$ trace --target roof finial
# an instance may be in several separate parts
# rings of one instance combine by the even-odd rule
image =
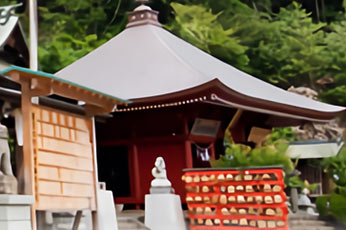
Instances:
[[[149,6],[145,5],[145,3],[147,3],[151,0],[135,0],[136,2],[141,3],[141,5],[137,7],[134,11],[129,13],[129,22],[126,27],[130,27],[147,24],[153,24],[151,25],[161,26],[161,25],[158,21],[158,12],[151,9]]]

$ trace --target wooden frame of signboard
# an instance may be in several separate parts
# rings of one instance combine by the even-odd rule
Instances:
[[[96,216],[97,204],[97,166],[95,148],[93,115],[111,112],[116,104],[125,104],[129,102],[87,89],[75,84],[58,79],[52,75],[46,73],[33,71],[18,67],[13,67],[1,74],[21,84],[22,97],[21,106],[23,121],[23,162],[21,168],[22,174],[18,176],[18,182],[24,184],[24,194],[29,194],[35,196],[35,201],[31,209],[32,229],[36,230],[36,211],[78,211],[73,228],[77,230],[82,210],[92,210],[93,229],[97,229],[97,220]],[[53,94],[86,102],[84,107],[86,115],[82,116],[38,105],[32,103],[32,98],[36,96],[46,96]]]

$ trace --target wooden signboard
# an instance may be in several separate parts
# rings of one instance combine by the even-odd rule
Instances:
[[[31,220],[32,230],[36,230],[36,210],[57,212],[62,211],[78,211],[72,228],[77,230],[81,216],[81,210],[87,209],[92,211],[93,229],[97,229],[97,217],[96,213],[97,207],[96,195],[97,191],[96,162],[94,149],[93,115],[112,112],[116,104],[125,104],[129,102],[82,86],[75,83],[60,79],[53,75],[20,67],[12,66],[0,73],[21,84],[21,104],[23,127],[23,149],[22,164],[19,168],[18,182],[21,186],[20,193],[35,196],[35,202],[31,207]],[[32,97],[54,95],[53,94],[87,103],[82,108],[85,112],[85,116],[80,116],[49,108],[32,104]]]
[[[83,209],[96,210],[96,200],[95,169],[93,147],[92,120],[87,118],[53,109],[40,106],[32,106],[32,117],[34,169],[34,180],[35,188],[36,210],[50,210],[54,211],[73,210],[81,210]]]

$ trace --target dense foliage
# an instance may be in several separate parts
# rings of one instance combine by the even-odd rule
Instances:
[[[324,158],[322,162],[321,163],[321,167],[323,167],[326,173],[327,172],[329,176],[332,180],[333,180],[336,185],[336,191],[346,197],[346,147],[343,147],[337,155],[333,157],[328,158]]]
[[[291,142],[299,140],[299,136],[293,131],[291,127],[286,127],[282,128],[272,128],[272,132],[271,133],[267,138],[266,142],[269,143],[271,143],[281,139],[283,139],[289,142]]]
[[[290,157],[286,155],[286,151],[288,147],[288,143],[282,140],[278,140],[271,144],[251,149],[251,147],[241,144],[232,144],[226,147],[225,154],[220,156],[219,160],[211,160],[212,167],[223,168],[241,167],[266,166],[282,166],[285,170],[289,172],[293,170],[293,165]]]
[[[205,50],[213,55],[255,76],[285,89],[292,85],[297,86],[307,86],[321,92],[321,99],[334,104],[346,105],[345,69],[346,47],[342,39],[345,35],[345,18],[341,13],[331,23],[323,22],[312,17],[310,12],[300,4],[294,1],[285,7],[281,7],[275,14],[270,7],[261,6],[262,12],[254,4],[251,8],[245,1],[234,0],[205,2],[204,6],[199,5],[198,14],[193,14],[196,6],[172,4],[175,11],[175,19],[169,28],[172,32]],[[218,42],[222,44],[222,49],[210,49]],[[203,29],[211,24],[212,20],[214,27],[207,30]],[[221,25],[223,30],[217,29]],[[205,32],[213,31],[215,34]],[[227,40],[222,37],[228,36]],[[200,18],[210,21],[204,21]]]
[[[234,66],[255,76],[285,89],[291,85],[298,86],[307,86],[319,91],[321,100],[335,104],[346,105],[346,44],[344,40],[346,33],[346,19],[345,14],[346,0],[333,1],[317,0],[286,0],[282,1],[266,0],[224,0],[220,1],[210,0],[153,0],[148,4],[160,12],[160,21],[171,31],[182,38],[220,59]],[[39,7],[39,62],[41,70],[54,73],[102,44],[123,30],[127,21],[127,12],[131,11],[136,5],[135,1],[115,0],[37,0]],[[16,2],[16,0],[2,0],[1,5]],[[24,28],[27,21],[27,15],[23,13]],[[17,2],[27,2],[22,0],[17,0]],[[25,9],[25,3],[21,10]]]
[[[238,37],[233,35],[235,31],[231,28],[225,30],[223,26],[217,19],[220,14],[213,14],[210,9],[198,5],[186,6],[176,3],[171,3],[172,7],[177,13],[174,21],[167,28],[183,39],[193,44],[199,48],[224,61],[228,62],[241,69],[246,67],[249,63],[249,59],[245,52],[247,50],[247,46],[241,45]]]
[[[225,131],[224,142],[225,150],[225,154],[220,156],[219,160],[211,159],[210,162],[212,167],[223,168],[241,167],[262,166],[282,166],[287,173],[292,172],[294,166],[290,158],[286,153],[289,145],[287,141],[283,139],[279,139],[274,141],[269,140],[262,146],[252,148],[249,146],[242,144],[238,144],[233,141],[231,133],[228,129]]]
[[[332,157],[323,159],[321,165],[325,170],[329,176],[334,182],[336,186],[334,190],[331,194],[323,196],[317,198],[316,203],[319,213],[323,216],[331,216],[343,223],[346,224],[346,214],[344,210],[346,203],[346,147],[344,147],[337,156]]]

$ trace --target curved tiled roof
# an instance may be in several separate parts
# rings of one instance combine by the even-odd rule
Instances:
[[[100,47],[55,74],[61,78],[77,83],[82,83],[87,86],[108,94],[131,100],[134,102],[143,100],[150,103],[163,98],[169,101],[169,97],[178,97],[182,95],[187,96],[201,87],[209,93],[213,87],[212,93],[218,94],[218,88],[222,91],[223,96],[235,107],[246,106],[245,109],[259,109],[266,113],[270,113],[282,116],[291,115],[299,118],[317,120],[327,120],[346,109],[344,107],[336,106],[309,99],[281,89],[256,78],[225,63],[184,41],[157,25],[150,23],[136,23],[136,25],[128,28]],[[235,97],[239,97],[239,101],[232,101]]]

